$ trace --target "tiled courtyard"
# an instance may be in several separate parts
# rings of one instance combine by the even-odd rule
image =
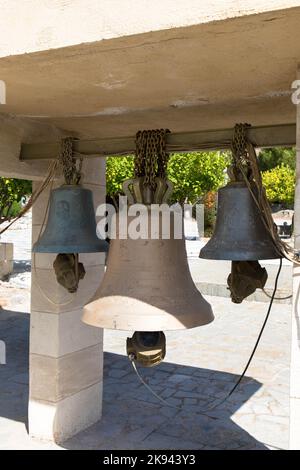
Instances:
[[[289,358],[289,306],[276,304],[257,353],[245,379],[238,390],[222,406],[210,411],[212,400],[220,400],[232,387],[246,362],[266,312],[267,303],[246,302],[241,306],[231,304],[229,299],[209,298],[214,307],[216,318],[213,324],[193,330],[167,333],[167,356],[165,362],[153,369],[139,369],[155,391],[173,406],[164,406],[139,382],[124,353],[126,332],[105,331],[105,365],[103,419],[99,423],[80,433],[60,446],[31,440],[27,434],[28,364],[29,314],[2,309],[0,316],[0,336],[7,344],[7,366],[0,366],[0,449],[46,449],[50,448],[85,449],[246,449],[288,448]],[[12,292],[14,310],[21,299],[19,293]]]

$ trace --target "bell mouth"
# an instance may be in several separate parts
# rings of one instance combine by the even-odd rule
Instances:
[[[277,259],[281,257],[277,252],[271,243],[265,243],[259,244],[257,241],[252,247],[247,244],[235,243],[232,241],[230,245],[228,243],[212,239],[200,250],[199,258],[204,259],[213,260],[236,261],[252,261],[273,259]]]
[[[196,300],[197,304],[185,305],[180,312],[166,308],[155,306],[138,299],[116,295],[106,296],[102,297],[91,302],[84,307],[83,312],[82,321],[89,325],[109,329],[113,329],[127,331],[153,332],[162,331],[172,331],[189,329],[207,325],[213,321],[214,317],[211,306],[203,297],[199,306],[199,298]]]
[[[78,245],[55,245],[47,244],[43,245],[42,243],[38,242],[33,246],[32,251],[34,253],[49,253],[58,254],[62,253],[71,254],[76,253],[80,254],[89,253],[107,253],[109,250],[109,246],[107,242],[99,239],[99,243],[86,244]]]

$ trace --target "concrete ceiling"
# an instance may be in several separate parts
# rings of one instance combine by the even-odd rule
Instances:
[[[254,125],[283,124],[295,122],[296,110],[291,101],[291,84],[296,77],[297,64],[300,60],[300,7],[185,27],[140,34],[40,52],[4,57],[0,59],[0,79],[6,81],[7,93],[7,105],[0,105],[0,112],[26,119],[50,124],[83,138],[133,135],[138,129],[166,127],[175,132],[233,127],[235,122],[248,122]]]

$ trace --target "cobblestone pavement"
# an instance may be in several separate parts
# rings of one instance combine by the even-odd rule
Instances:
[[[7,366],[0,366],[0,449],[205,449],[250,449],[287,448],[288,444],[289,306],[276,304],[254,361],[239,389],[225,403],[213,410],[207,410],[213,401],[222,399],[233,385],[246,362],[262,322],[267,307],[265,303],[246,302],[241,306],[231,304],[228,299],[208,298],[214,306],[216,320],[210,325],[186,331],[167,333],[167,357],[161,365],[152,369],[139,369],[142,374],[157,393],[169,402],[173,407],[162,405],[138,380],[127,359],[124,355],[126,332],[105,331],[105,364],[103,418],[100,422],[67,441],[62,446],[30,440],[26,430],[28,391],[28,344],[29,314],[19,312],[20,295],[24,295],[25,288],[18,292],[11,296],[10,310],[3,310],[0,314],[0,337],[7,344]],[[27,301],[25,297],[22,304],[25,310]]]

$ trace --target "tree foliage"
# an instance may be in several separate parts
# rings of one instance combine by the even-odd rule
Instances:
[[[278,166],[284,165],[294,170],[296,165],[296,152],[294,148],[281,148],[275,147],[277,148],[268,148],[261,150],[258,157],[259,165],[261,171],[265,171],[270,170]]]
[[[215,191],[225,183],[225,171],[230,159],[226,153],[216,152],[194,152],[186,154],[172,154],[169,160],[168,167],[168,176],[174,185],[174,191],[170,202],[178,202],[182,204],[186,202],[193,204],[202,197],[209,191]]]
[[[174,184],[174,190],[170,203],[176,202],[183,203],[185,202],[194,203],[207,192],[217,190],[220,186],[224,184],[225,178],[224,172],[228,163],[229,159],[227,154],[219,152],[195,152],[186,154],[172,154],[169,159],[167,171],[168,177]],[[122,185],[123,181],[133,177],[134,173],[134,161],[132,156],[127,157],[111,157],[107,158],[106,180],[107,194],[110,198],[115,198],[122,193]]]
[[[11,179],[0,177],[0,223],[11,218],[16,215],[20,206],[19,204],[23,197],[31,193],[32,189],[32,185],[31,181],[18,179]]]
[[[120,194],[122,194],[122,183],[127,179],[131,179],[134,175],[134,156],[126,156],[124,157],[108,157],[106,161],[106,191],[108,196],[112,198],[116,198]]]
[[[294,201],[295,181],[295,170],[283,164],[280,166],[278,166],[262,173],[263,184],[266,190],[266,194],[268,199],[271,203],[279,203],[283,204],[287,206],[292,206]]]
[[[169,159],[167,171],[168,177],[174,184],[174,190],[170,203],[178,202],[182,205],[185,201],[193,204],[200,200],[209,192],[213,193],[226,182],[226,168],[230,162],[230,154],[222,152],[195,152],[186,154],[172,154]],[[293,205],[295,184],[295,150],[283,148],[264,149],[259,156],[259,162],[262,173],[263,181],[269,201],[273,203],[279,203],[289,206]],[[114,200],[122,191],[122,182],[134,176],[134,156],[125,157],[108,157],[107,162],[106,178],[107,182],[107,195]]]

